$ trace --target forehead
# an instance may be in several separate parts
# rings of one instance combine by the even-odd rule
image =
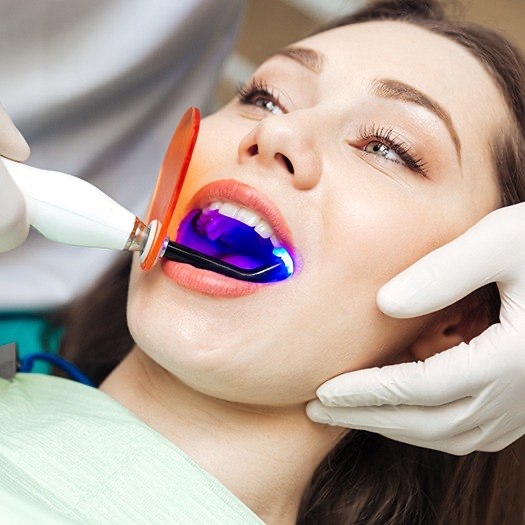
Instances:
[[[450,39],[405,22],[382,21],[349,25],[323,32],[301,41],[298,45],[314,48],[324,54],[324,68],[320,75],[320,81],[340,85],[341,93],[358,85],[369,85],[374,79],[386,77],[396,79],[411,85],[437,101],[449,112],[463,141],[477,140],[479,145],[487,143],[487,135],[505,116],[505,107],[501,93],[484,67],[468,50]]]

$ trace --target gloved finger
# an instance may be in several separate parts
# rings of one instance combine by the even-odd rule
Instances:
[[[400,435],[390,439],[415,446],[439,451],[458,456],[467,455],[479,449],[482,432],[480,427],[475,427],[466,431],[442,440],[419,440],[415,439],[411,436],[404,436]]]
[[[525,435],[525,424],[515,429],[507,432],[495,439],[487,443],[482,445],[479,449],[480,451],[489,452],[496,452],[501,450],[511,444],[518,439]]]
[[[492,435],[490,431],[486,429],[486,425],[475,427],[442,440],[417,440],[410,436],[397,436],[393,439],[408,444],[462,456],[476,451],[487,452],[497,452],[502,450],[524,435],[525,435],[525,425],[501,435],[496,439],[491,441],[487,441],[487,437]],[[497,420],[488,424],[494,423],[497,426]]]
[[[324,405],[329,406],[363,407],[385,405],[413,405],[436,406],[452,402],[458,399],[476,395],[491,377],[491,373],[496,371],[489,368],[490,363],[485,363],[485,367],[472,367],[472,356],[477,351],[472,341],[470,346],[465,343],[435,355],[422,362],[412,362],[355,371],[338,376],[322,384],[317,390],[317,395]],[[479,354],[476,359],[482,359]]]
[[[316,400],[311,402],[307,406],[307,415],[315,422],[378,433],[387,437],[398,440],[402,437],[410,436],[414,442],[434,442],[446,440],[480,425],[470,408],[472,399],[467,398],[448,404],[437,407],[399,406],[366,407],[354,408],[326,407]]]
[[[0,155],[16,161],[24,161],[29,157],[30,151],[28,144],[5,111],[3,107],[0,104]]]
[[[7,172],[0,158],[0,252],[8,251],[20,245],[27,237],[29,230],[29,223],[26,214],[26,206],[24,198],[21,192]]]
[[[356,430],[364,430],[380,434],[387,438],[410,445],[426,448],[460,456],[468,454],[476,450],[492,452],[501,450],[525,433],[525,427],[488,445],[483,445],[483,439],[485,435],[480,426],[476,426],[462,432],[451,432],[451,435],[441,439],[436,439],[437,436],[428,432],[424,439],[422,435],[405,434],[401,431],[392,431],[392,429],[362,425],[353,425],[348,417],[345,425],[337,425],[338,416],[326,413],[335,409],[328,409],[317,401],[311,401],[307,407],[307,413],[314,422],[347,427]],[[420,423],[424,425],[425,421]]]
[[[505,280],[507,270],[512,270],[516,265],[522,267],[513,251],[513,257],[508,257],[522,238],[524,209],[522,204],[513,206],[492,212],[458,238],[427,255],[391,280],[380,289],[377,296],[377,304],[384,313],[393,317],[406,318],[427,314],[443,308],[461,299],[474,290],[490,282]],[[506,268],[507,262],[512,262],[512,268]],[[518,214],[521,221],[513,221]],[[522,224],[519,228],[515,224]],[[503,227],[502,222],[508,226]]]

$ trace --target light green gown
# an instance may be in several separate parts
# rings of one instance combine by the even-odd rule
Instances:
[[[41,524],[141,525],[191,524],[250,525],[263,523],[255,514],[214,478],[199,467],[195,462],[168,440],[149,427],[107,395],[95,389],[64,379],[36,374],[18,374],[12,381],[0,380],[0,513],[2,525]]]

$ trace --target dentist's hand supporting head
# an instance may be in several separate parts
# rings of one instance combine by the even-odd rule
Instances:
[[[29,226],[26,215],[26,205],[22,195],[0,161],[0,252],[8,251],[20,245],[27,237]],[[17,161],[25,161],[29,155],[29,147],[26,142],[0,104],[0,155]]]
[[[459,238],[426,256],[382,287],[376,301],[383,312],[396,318],[408,318],[426,314],[448,306],[474,290],[490,282],[496,282],[501,296],[500,323],[492,326],[468,344],[463,343],[421,362],[395,365],[357,371],[339,376],[321,385],[317,392],[319,399],[308,404],[307,413],[316,422],[375,432],[395,440],[418,446],[462,455],[475,451],[499,451],[525,434],[525,203],[493,211]]]

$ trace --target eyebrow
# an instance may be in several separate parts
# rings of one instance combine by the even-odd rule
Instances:
[[[313,72],[317,74],[321,73],[324,65],[324,58],[323,54],[313,49],[297,46],[293,46],[289,47],[286,47],[277,52],[274,56],[283,56],[292,59]]]
[[[450,115],[439,103],[415,88],[398,80],[387,78],[380,78],[373,81],[372,86],[372,93],[377,96],[383,98],[403,101],[421,106],[436,115],[445,125],[450,135],[455,147],[458,161],[461,165],[461,142]]]
[[[389,78],[377,78],[371,85],[371,90],[374,95],[382,98],[396,100],[418,105],[426,109],[435,115],[444,123],[456,149],[456,153],[459,164],[461,165],[461,142],[450,115],[439,103],[414,87],[398,80]],[[322,72],[324,64],[324,55],[316,50],[309,48],[297,46],[290,46],[282,49],[276,53],[276,56],[283,56],[292,59],[318,75]]]

